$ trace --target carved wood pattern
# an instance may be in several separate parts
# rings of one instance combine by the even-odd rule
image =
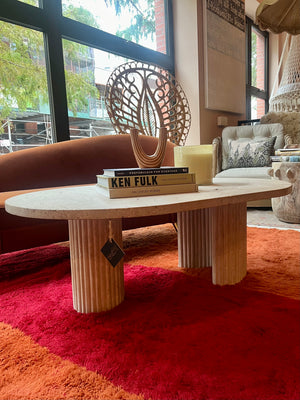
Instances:
[[[165,128],[161,128],[160,130],[158,143],[155,152],[151,155],[147,155],[141,145],[139,139],[140,135],[137,129],[130,129],[131,141],[133,150],[136,160],[138,164],[139,168],[159,168],[163,161],[165,155],[167,136],[167,131]]]
[[[132,62],[123,64],[114,70],[107,81],[105,99],[107,111],[115,130],[119,134],[129,133],[132,128],[145,135],[159,137],[160,128],[166,128],[169,140],[178,145],[184,145],[190,128],[191,120],[191,115],[189,105],[184,92],[180,85],[170,73],[156,65],[138,62]]]

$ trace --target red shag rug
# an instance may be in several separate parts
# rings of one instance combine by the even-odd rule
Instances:
[[[248,275],[242,282],[234,286],[218,287],[211,284],[211,270],[186,271],[177,269],[176,234],[170,225],[124,232],[125,264],[125,302],[108,313],[83,315],[73,311],[68,247],[54,245],[0,256],[0,399],[158,399],[283,400],[300,400],[300,324],[299,287],[300,233],[295,231],[282,231],[270,229],[248,228]]]

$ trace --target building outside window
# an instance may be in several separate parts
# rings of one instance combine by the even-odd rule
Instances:
[[[172,0],[134,0],[130,2],[117,0],[1,0],[0,11],[0,154],[59,141],[98,135],[115,134],[107,114],[104,101],[105,85],[112,71],[121,64],[131,60],[151,62],[169,70],[174,73],[172,25]]]
[[[246,98],[246,117],[248,120],[259,119],[268,111],[269,89],[269,76],[268,69],[269,61],[268,46],[269,34],[265,31],[261,31],[250,19],[246,17]]]

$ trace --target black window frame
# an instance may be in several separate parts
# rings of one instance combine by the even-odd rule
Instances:
[[[246,15],[246,119],[249,120],[251,119],[251,96],[255,97],[265,100],[265,113],[267,113],[269,109],[269,32],[260,30],[258,26],[248,17]],[[265,59],[264,68],[264,90],[256,87],[252,86],[252,76],[251,61],[252,45],[251,34],[252,28],[258,31],[264,38],[264,61]]]
[[[61,0],[39,0],[39,7],[29,5],[17,0],[0,0],[0,20],[42,32],[44,36],[46,64],[48,83],[50,109],[54,142],[70,140],[68,111],[65,78],[62,40],[65,39],[120,56],[135,60],[157,64],[174,74],[173,10],[172,5],[172,0],[164,0],[165,8],[166,43],[167,54],[160,53],[106,32],[89,26],[63,16]]]

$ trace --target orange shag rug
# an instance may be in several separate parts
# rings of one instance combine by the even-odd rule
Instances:
[[[252,227],[247,229],[247,275],[239,285],[241,287],[280,295],[300,300],[300,232],[293,230],[265,229]],[[167,224],[162,226],[148,227],[124,232],[125,261],[131,264],[165,268],[169,270],[175,270],[200,277],[211,281],[211,268],[206,268],[198,270],[183,270],[178,268],[177,235],[172,224]],[[147,254],[145,254],[145,243],[147,243]]]
[[[126,299],[120,306],[110,312],[99,315],[81,315],[72,310],[68,247],[54,245],[0,256],[0,400],[29,399],[113,399],[156,399],[283,400],[298,400],[300,396],[299,380],[300,362],[299,318],[300,282],[300,231],[248,228],[248,272],[244,280],[235,286],[219,287],[211,285],[211,269],[182,270],[177,267],[177,242],[176,233],[172,225],[163,225],[124,232]],[[27,262],[31,269],[23,270]],[[142,280],[137,282],[136,275]]]

